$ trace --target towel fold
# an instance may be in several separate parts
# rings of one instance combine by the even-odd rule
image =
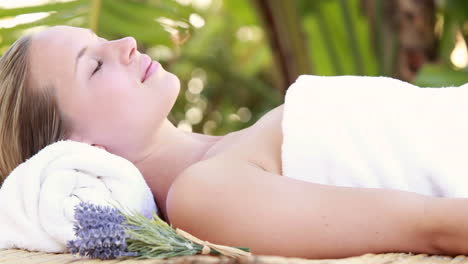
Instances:
[[[382,188],[396,189],[434,196],[453,197],[468,197],[468,86],[437,88],[421,88],[406,82],[386,77],[335,76],[330,77],[302,75],[288,88],[285,99],[282,125],[283,135],[282,156],[283,176],[314,183],[353,187]]]
[[[118,203],[126,208],[138,211],[147,217],[158,212],[152,193],[140,172],[130,161],[99,148],[83,143],[67,140],[51,144],[14,169],[4,182],[0,190],[0,248],[19,248],[49,252],[67,252],[66,241],[75,239],[73,228],[74,220],[74,208],[81,200],[101,205],[110,205]]]

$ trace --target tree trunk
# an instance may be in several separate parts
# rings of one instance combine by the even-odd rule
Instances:
[[[434,30],[435,24],[435,4],[433,0],[363,0],[363,4],[365,12],[368,16],[374,38],[374,43],[380,67],[380,74],[392,76],[407,81],[412,81],[418,71],[423,64],[429,61],[434,61],[436,57],[437,42]]]

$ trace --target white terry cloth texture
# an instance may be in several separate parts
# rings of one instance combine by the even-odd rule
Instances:
[[[117,205],[139,212],[147,217],[151,217],[153,213],[159,213],[151,191],[140,172],[130,161],[99,148],[83,143],[68,140],[57,142],[47,146],[32,157],[14,169],[4,182],[0,190],[0,248],[20,248],[35,251],[56,252],[67,252],[66,242],[75,239],[73,228],[74,220],[74,207],[82,201],[100,205]]]
[[[314,183],[338,186],[394,189],[441,197],[468,197],[468,84],[458,87],[432,88],[422,88],[399,80],[385,77],[337,76],[331,77],[302,75],[286,90],[282,126],[283,135],[282,156],[283,176]]]

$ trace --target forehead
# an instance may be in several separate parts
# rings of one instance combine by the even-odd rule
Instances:
[[[78,52],[84,45],[91,35],[89,29],[64,26],[56,26],[40,31],[33,36],[30,51],[30,73],[33,80],[42,83],[51,83],[58,85],[66,79],[73,77],[74,63],[75,58]]]

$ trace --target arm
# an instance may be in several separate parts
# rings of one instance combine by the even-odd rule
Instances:
[[[463,254],[467,255],[468,249],[468,199],[464,198],[437,198],[432,204],[427,214],[428,224],[428,230],[430,230],[433,243],[434,251],[438,254],[454,255]]]
[[[370,253],[393,252],[422,252],[431,253],[432,245],[425,231],[425,208],[432,198],[414,193],[385,189],[374,189],[339,187],[308,183],[266,172],[246,162],[219,160],[200,162],[189,168],[178,177],[169,190],[166,204],[170,221],[174,228],[178,227],[203,240],[224,245],[250,247],[253,254],[287,256],[309,258],[335,258]]]

